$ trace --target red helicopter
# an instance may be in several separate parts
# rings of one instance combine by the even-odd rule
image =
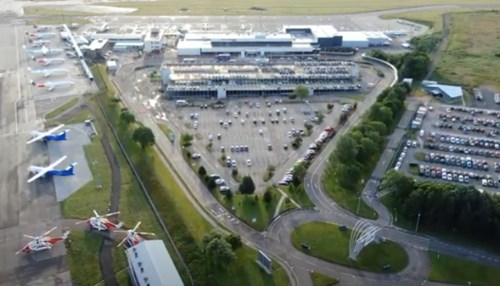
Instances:
[[[89,219],[78,222],[75,224],[79,224],[87,222],[89,225],[91,229],[95,229],[99,231],[105,231],[109,230],[118,229],[122,227],[124,223],[120,222],[116,224],[110,221],[107,217],[118,214],[121,212],[116,212],[110,213],[103,215],[99,215],[94,209],[94,212],[95,216],[89,218]]]
[[[47,231],[39,236],[35,237],[33,236],[25,235],[23,236],[32,239],[31,241],[18,251],[17,250],[16,255],[22,252],[27,254],[31,253],[45,250],[49,250],[56,244],[67,239],[69,235],[70,231],[65,231],[62,236],[56,237],[46,236],[58,227],[53,227],[51,230]]]
[[[126,242],[129,247],[136,245],[144,239],[140,236],[142,235],[146,235],[153,236],[156,234],[149,232],[138,232],[137,230],[141,222],[139,221],[135,226],[133,229],[125,230],[115,230],[115,232],[127,233],[127,236],[117,245],[118,247],[125,243]]]

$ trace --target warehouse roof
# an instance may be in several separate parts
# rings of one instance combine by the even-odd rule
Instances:
[[[459,86],[446,85],[438,84],[430,84],[423,86],[427,89],[432,92],[434,92],[437,90],[441,91],[441,93],[446,94],[448,97],[453,98],[459,98],[463,96],[463,92],[461,87]]]
[[[182,286],[184,285],[174,264],[162,240],[145,240],[126,250],[130,268],[133,273],[133,278],[139,283],[134,285],[151,285],[174,286]]]

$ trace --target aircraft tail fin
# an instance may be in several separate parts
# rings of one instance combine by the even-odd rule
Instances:
[[[74,168],[77,164],[77,162],[74,162],[71,164],[64,170],[66,176],[67,175],[74,175]]]

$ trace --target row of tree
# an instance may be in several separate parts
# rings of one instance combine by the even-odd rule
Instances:
[[[400,78],[411,78],[415,80],[420,80],[424,79],[427,74],[429,70],[430,64],[430,59],[427,53],[423,50],[415,50],[409,53],[399,54],[388,54],[378,49],[375,49],[370,52],[370,56],[389,62],[395,66],[398,70]]]
[[[362,121],[349,132],[340,138],[337,146],[329,159],[328,172],[334,175],[328,178],[336,180],[343,188],[352,188],[359,183],[363,173],[372,170],[366,170],[367,166],[371,166],[370,162],[377,160],[384,148],[385,144],[385,136],[393,130],[396,121],[400,116],[404,110],[404,101],[409,90],[407,85],[398,84],[391,88],[384,90],[378,97],[376,102],[368,111]]]
[[[471,186],[428,181],[418,181],[411,177],[391,170],[386,175],[380,187],[389,191],[394,204],[398,206],[398,214],[409,220],[416,220],[420,213],[420,225],[431,230],[443,232],[452,232],[475,238],[479,238],[484,241],[497,241],[500,237],[500,197],[490,195],[484,192],[480,192]]]

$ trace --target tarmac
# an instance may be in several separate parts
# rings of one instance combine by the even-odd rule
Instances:
[[[51,163],[65,155],[69,157],[56,168],[64,169],[72,163],[76,162],[77,164],[74,169],[75,176],[53,176],[57,202],[61,202],[92,180],[93,177],[86,159],[83,146],[90,143],[90,139],[88,134],[92,129],[82,124],[64,126],[71,131],[67,133],[67,140],[65,141],[54,142],[47,144]]]

